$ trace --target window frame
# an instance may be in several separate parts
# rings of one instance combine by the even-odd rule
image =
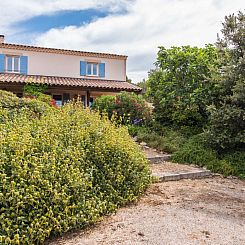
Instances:
[[[87,62],[86,67],[86,75],[89,76],[94,77],[98,77],[99,75],[99,63],[93,62]],[[88,73],[88,68],[90,64],[91,66],[91,74]],[[96,74],[93,73],[94,69],[94,66],[96,66]]]
[[[9,73],[20,73],[20,56],[16,55],[6,55],[5,62],[5,71]],[[9,68],[8,66],[8,62],[11,57],[12,66],[10,71],[8,68]],[[15,70],[15,61],[16,57],[18,60],[18,70]]]

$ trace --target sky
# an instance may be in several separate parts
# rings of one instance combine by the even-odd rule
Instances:
[[[225,15],[236,13],[240,10],[244,11],[245,7],[245,0],[99,0],[0,0],[0,33],[5,35],[6,42],[39,46],[87,51],[112,53],[128,55],[127,70],[127,75],[135,84],[148,76],[148,72],[154,68],[154,64],[159,46],[164,46],[168,48],[175,46],[188,45],[202,47],[208,43],[214,43],[217,38],[217,34],[221,30]]]

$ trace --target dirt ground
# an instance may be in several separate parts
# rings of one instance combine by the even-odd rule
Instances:
[[[195,244],[199,245],[206,244],[214,245],[218,244],[241,245],[245,245],[245,182],[235,179],[227,179],[220,177],[213,177],[213,178],[193,180],[184,180],[172,182],[155,183],[151,185],[145,194],[137,204],[122,208],[114,215],[107,217],[101,222],[94,226],[84,231],[71,232],[58,239],[46,243],[50,245],[112,245],[139,245],[182,245]]]

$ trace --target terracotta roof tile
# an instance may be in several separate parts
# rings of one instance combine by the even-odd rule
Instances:
[[[121,90],[129,91],[140,92],[142,89],[136,85],[121,81],[109,80],[96,79],[78,78],[60,77],[50,76],[30,75],[26,75],[10,73],[0,73],[0,82],[15,83],[32,83],[52,85],[66,86],[86,88],[102,89],[109,90],[114,90],[123,91]]]
[[[12,49],[17,50],[34,51],[39,52],[54,53],[70,55],[82,56],[91,57],[103,58],[122,59],[127,59],[127,56],[123,55],[113,54],[106,53],[90,52],[74,50],[59,49],[53,48],[49,48],[32,46],[15,44],[5,43],[0,43],[0,48]]]

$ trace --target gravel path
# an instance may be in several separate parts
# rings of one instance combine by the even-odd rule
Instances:
[[[106,218],[101,222],[87,230],[68,233],[60,239],[47,242],[50,245],[117,245],[142,245],[182,245],[195,244],[200,245],[204,244],[221,245],[226,244],[233,245],[245,245],[245,182],[235,179],[225,179],[221,177],[215,177],[209,179],[189,180],[185,180],[152,184],[149,188],[146,193],[137,204],[122,208],[116,214]]]

